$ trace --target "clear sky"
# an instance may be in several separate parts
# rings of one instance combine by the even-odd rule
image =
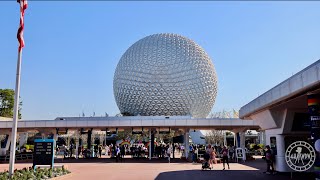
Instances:
[[[212,111],[230,110],[239,108],[292,75],[314,62],[320,58],[320,2],[152,2],[60,1],[56,2],[36,1],[29,1],[29,6],[25,14],[25,30],[24,34],[26,46],[23,50],[23,54],[21,86],[21,95],[23,102],[22,119],[52,119],[59,116],[78,116],[83,112],[89,117],[94,111],[97,116],[102,115],[106,112],[111,116],[119,113],[113,94],[113,75],[119,59],[129,46],[143,37],[156,33],[177,33],[192,39],[205,49],[212,59],[218,75],[218,95]],[[0,3],[0,88],[14,88],[15,84],[17,53],[17,46],[16,33],[19,21],[19,7],[15,0]]]

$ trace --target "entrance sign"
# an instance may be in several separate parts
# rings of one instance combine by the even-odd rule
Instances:
[[[319,114],[320,106],[320,99],[319,94],[309,93],[308,92],[307,97],[308,111],[310,119],[310,126],[311,144],[314,148],[315,146],[315,142],[320,139],[320,112]],[[314,167],[315,177],[316,179],[320,179],[320,157],[318,154],[315,158]]]
[[[316,155],[315,152],[314,148],[308,143],[304,141],[296,141],[288,146],[285,153],[285,159],[288,166],[295,171],[297,171],[301,172],[306,171],[312,167],[315,162]]]
[[[33,167],[35,167],[37,165],[49,165],[52,167],[53,167],[54,161],[54,139],[35,139],[34,143],[34,148],[33,163]]]

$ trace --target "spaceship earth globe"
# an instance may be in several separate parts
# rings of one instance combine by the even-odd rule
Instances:
[[[193,41],[180,35],[176,34],[162,33],[164,34],[156,34],[148,36],[134,43],[122,56],[117,66],[114,76],[113,87],[115,99],[121,113],[125,115],[158,116],[182,116],[189,115],[193,117],[202,118],[207,117],[214,104],[217,93],[217,79],[215,70],[211,60],[207,53],[197,44]]]

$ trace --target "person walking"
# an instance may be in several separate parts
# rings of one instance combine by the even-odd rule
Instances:
[[[119,146],[116,146],[116,151],[115,149],[116,157],[116,162],[118,162],[119,161],[121,157],[120,158],[121,152]]]
[[[274,174],[274,169],[273,162],[274,164],[273,158],[273,154],[272,150],[271,150],[269,145],[267,145],[266,148],[265,154],[265,158],[267,165],[267,171],[264,173],[269,174]]]
[[[100,144],[98,148],[99,154],[100,159],[102,156],[102,146]]]
[[[120,148],[121,154],[121,158],[123,159],[125,155],[125,148],[123,144]]]
[[[58,145],[56,147],[56,155],[57,157],[60,153],[60,149]]]
[[[193,154],[193,163],[196,164],[198,160],[198,148],[196,147],[194,147]]]
[[[223,166],[223,170],[225,170],[225,163],[227,163],[228,167],[228,169],[230,169],[228,157],[229,152],[228,154],[228,150],[226,146],[224,146],[221,152],[222,156]]]
[[[217,164],[216,155],[217,157],[216,151],[213,146],[212,148],[212,166],[213,168],[213,164]]]
[[[78,159],[82,153],[82,146],[78,146],[78,155],[77,153]]]
[[[180,147],[181,152],[181,156],[184,157],[185,151],[184,153],[185,149],[185,148],[182,144]]]
[[[234,151],[234,149],[231,145],[229,148],[229,157],[231,161],[233,161]]]
[[[172,150],[169,144],[167,147],[166,153],[168,157],[168,162],[170,163],[171,152]]]
[[[105,155],[108,156],[109,154],[109,146],[107,144],[105,147]]]
[[[68,150],[67,146],[63,144],[62,148],[63,147],[62,151],[63,149],[64,160],[68,155]]]
[[[209,144],[206,149],[206,154],[208,154],[209,158],[209,159],[208,163],[211,168],[212,160],[213,160],[212,153],[212,146]]]

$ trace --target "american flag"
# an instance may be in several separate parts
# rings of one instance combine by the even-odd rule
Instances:
[[[17,34],[17,38],[19,42],[19,51],[23,48],[25,44],[24,43],[23,33],[24,27],[24,13],[26,8],[27,10],[27,0],[17,0],[17,1],[20,5],[20,23],[19,28]]]

